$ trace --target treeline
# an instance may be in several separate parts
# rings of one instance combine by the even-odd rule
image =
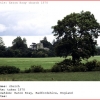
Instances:
[[[16,38],[12,41],[12,46],[11,47],[7,47],[5,46],[3,41],[1,37],[0,38],[0,57],[36,57],[34,58],[39,57],[55,57],[56,56],[55,49],[57,45],[58,45],[61,40],[56,40],[58,41],[53,40],[53,43],[48,42],[47,38],[46,37],[42,38],[44,39],[39,41],[42,43],[43,43],[44,48],[49,48],[49,50],[40,49],[36,50],[33,49],[28,47],[26,41],[27,41],[24,37],[23,40],[20,36]],[[100,55],[100,47],[95,48],[97,49],[97,51],[95,55]]]
[[[16,38],[12,41],[12,46],[11,47],[7,47],[5,46],[3,41],[1,37],[0,40],[0,57],[52,57],[56,56],[55,51],[55,49],[54,49],[56,45],[54,45],[58,43],[54,41],[53,42],[51,45],[50,41],[49,43],[46,37],[42,38],[44,39],[39,42],[43,43],[43,45],[44,47],[50,49],[48,50],[41,49],[35,50],[33,49],[28,47],[26,41],[27,41],[24,37],[23,40],[20,36]]]

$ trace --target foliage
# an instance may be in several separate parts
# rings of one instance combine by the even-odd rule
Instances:
[[[6,50],[5,46],[1,45],[0,48],[1,51],[5,51]]]
[[[43,72],[44,70],[42,67],[37,65],[38,66],[34,65],[32,67],[31,65],[30,71],[33,72]]]
[[[12,49],[16,50],[15,49],[23,50],[27,49],[26,39],[24,37],[22,40],[20,36],[18,37],[17,38],[13,40],[12,45]]]
[[[85,65],[87,67],[87,71],[92,71],[94,70],[97,71],[95,70],[99,71],[100,69],[100,61],[98,61],[95,59],[92,61],[86,62]]]
[[[87,70],[86,66],[84,64],[80,63],[79,65],[74,65],[76,66],[73,65],[68,67],[68,72],[86,72]]]
[[[51,50],[48,51],[43,49],[38,49],[40,50],[36,50],[32,51],[32,55],[30,56],[35,57],[53,57],[54,55],[53,51]]]
[[[5,57],[5,55],[6,49],[3,43],[1,41],[0,46],[0,57]]]
[[[13,66],[0,66],[0,74],[10,74],[19,73],[20,71],[20,69]]]
[[[61,66],[57,65],[55,65],[51,68],[51,72],[61,72]]]
[[[52,67],[51,71],[54,72],[83,72],[87,71],[87,69],[84,64],[80,63],[78,63],[78,62],[74,64],[72,60],[70,59],[65,59],[65,60],[59,63],[57,63]]]
[[[95,71],[100,71],[100,61],[97,61],[96,63],[96,67],[92,70]]]
[[[27,47],[26,39],[24,37],[23,40],[20,36],[16,38],[12,41],[12,46],[10,47],[5,47],[3,41],[1,37],[0,38],[0,57],[54,57],[55,56],[53,51],[53,47],[51,43],[49,42],[48,41],[46,37],[45,36],[43,40],[40,41],[43,43],[43,44],[45,48],[46,49],[32,50],[32,49]]]
[[[8,48],[5,53],[5,56],[8,57],[14,57],[15,55],[15,51],[10,48]]]
[[[65,71],[70,72],[80,72],[93,71],[100,71],[100,61],[98,61],[95,59],[91,61],[85,62],[87,63],[83,63],[79,62],[81,63],[75,63],[75,65],[71,59],[66,59],[63,61],[55,64],[51,69],[52,72],[67,72]]]
[[[28,73],[34,73],[41,72],[46,73],[47,72],[51,72],[51,69],[45,69],[40,66],[37,66],[35,65],[30,68],[28,69],[25,68],[25,70],[21,72]]]
[[[56,39],[58,40],[54,40],[53,43],[53,52],[55,53],[52,53],[56,56],[58,56],[57,51],[57,49],[56,49],[58,45],[61,41],[61,39]],[[60,55],[60,57],[61,57],[61,56]]]
[[[45,38],[39,42],[43,43],[43,45],[45,48],[49,48],[51,51],[53,48],[53,47],[51,43],[49,41],[48,43],[47,37],[43,37]]]
[[[96,43],[97,45],[96,41],[93,40],[96,38],[98,38],[98,34],[100,31],[100,25],[95,18],[93,14],[90,13],[92,12],[86,11],[87,12],[82,11],[81,13],[72,13],[69,15],[68,15],[61,20],[58,20],[57,25],[56,25],[52,27],[53,29],[54,36],[56,36],[58,41],[59,39],[61,40],[57,46],[56,47],[56,54],[59,56],[68,57],[66,56],[71,55],[72,57],[73,63],[75,63],[75,62],[80,60],[81,59],[87,58],[87,59],[92,56],[94,56],[94,55],[96,51]]]
[[[5,45],[3,41],[2,37],[0,37],[0,46],[4,46]]]
[[[88,71],[92,71],[96,66],[96,62],[98,61],[94,60],[89,62],[88,62],[85,64],[87,68]]]
[[[73,65],[72,62],[72,60],[70,59],[66,59],[63,61],[55,64],[51,69],[52,72],[61,72],[68,71],[68,67]]]

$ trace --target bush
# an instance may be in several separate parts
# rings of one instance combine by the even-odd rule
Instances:
[[[85,64],[78,64],[80,65],[75,66],[77,65],[73,66],[75,65],[71,66],[69,66],[68,69],[69,72],[86,72],[87,70],[86,66],[83,65]]]
[[[57,63],[52,67],[51,71],[54,72],[83,72],[87,71],[87,69],[85,65],[80,62],[78,62],[74,64],[73,65],[73,61],[70,59],[65,59],[65,60],[59,63]]]
[[[24,73],[28,73],[39,72],[49,72],[51,70],[45,69],[45,70],[40,66],[36,65],[32,65],[29,69],[25,69],[24,72]]]
[[[51,68],[51,72],[63,72],[68,71],[68,67],[73,65],[72,60],[70,59],[65,59],[65,60],[59,63],[57,63]]]
[[[97,66],[97,60],[92,60],[94,61],[86,62],[85,66],[87,67],[87,71],[93,71],[93,68],[94,70]]]
[[[37,65],[38,66],[34,65],[30,67],[32,68],[28,69],[32,72],[43,72],[44,70],[42,67]]]
[[[61,66],[57,64],[56,64],[51,68],[51,72],[61,72]]]
[[[65,59],[64,61],[57,63],[51,68],[51,72],[63,72],[68,71],[69,66],[72,66],[73,64],[71,59]]]
[[[100,71],[100,61],[97,61],[96,63],[96,67],[92,70],[95,71]]]
[[[0,66],[0,74],[10,74],[19,73],[20,71],[20,69],[15,67],[16,66]]]

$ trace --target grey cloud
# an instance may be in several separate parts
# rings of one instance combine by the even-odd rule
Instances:
[[[7,27],[5,25],[1,24],[0,25],[0,32],[3,32],[7,30]]]
[[[41,36],[45,35],[49,34],[48,35],[52,33],[51,27],[51,23],[47,22],[50,20],[47,20],[45,16],[40,16],[40,14],[35,12],[22,12],[18,11],[20,12],[16,11],[17,12],[11,11],[7,11],[9,12],[0,12],[0,20],[1,30],[4,28],[5,25],[5,31],[1,31],[0,32],[0,36],[39,36],[37,35]]]

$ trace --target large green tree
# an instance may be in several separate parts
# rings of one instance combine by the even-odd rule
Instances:
[[[87,58],[87,59],[92,56],[94,56],[95,52],[96,52],[96,48],[97,42],[94,40],[100,35],[98,35],[100,31],[100,25],[97,21],[92,13],[88,11],[84,12],[84,11],[79,12],[81,13],[72,13],[69,15],[68,15],[61,20],[58,20],[57,25],[53,26],[52,27],[54,35],[55,36],[56,36],[58,40],[61,39],[61,40],[57,46],[56,47],[56,52],[58,56],[68,57],[66,56],[71,55],[72,57],[72,59],[74,63],[82,59]]]
[[[12,43],[12,49],[16,49],[23,50],[27,49],[27,45],[26,40],[24,37],[23,40],[20,36],[16,38],[15,38]]]

